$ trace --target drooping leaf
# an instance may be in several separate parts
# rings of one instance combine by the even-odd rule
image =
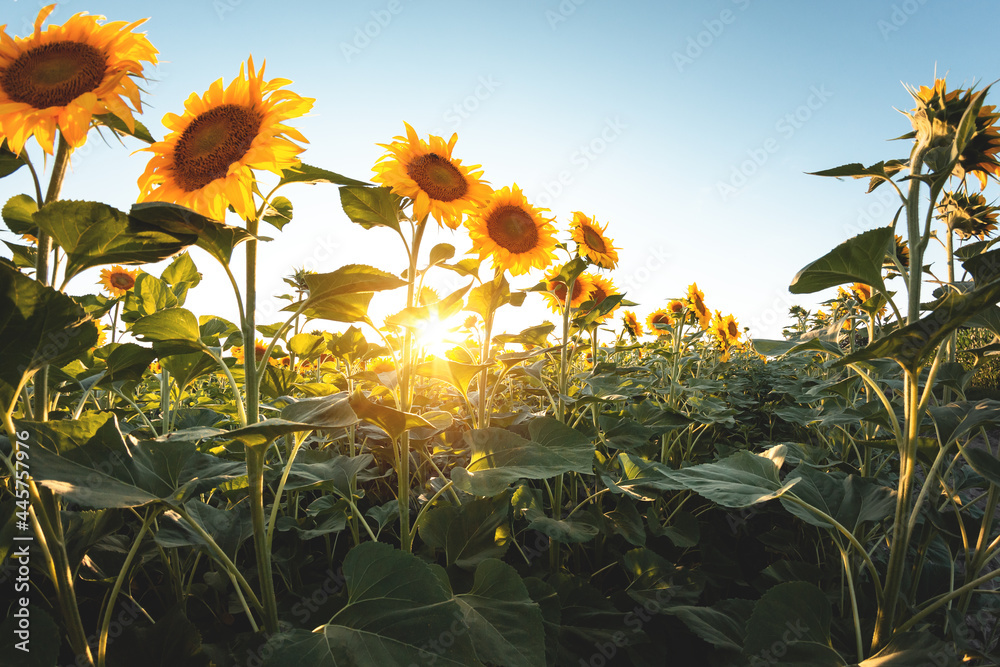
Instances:
[[[205,347],[201,340],[200,328],[196,316],[185,308],[168,308],[143,317],[133,323],[132,332],[140,341],[158,343],[169,343],[188,347],[193,351],[201,350]]]
[[[310,632],[300,630],[274,635],[268,642],[274,653],[264,663],[265,667],[278,667],[291,664],[309,665],[313,667],[340,667],[347,665],[374,667],[428,663],[450,667],[471,667],[479,665],[462,608],[431,566],[410,554],[381,543],[365,542],[350,550],[344,560],[343,570],[348,592],[348,603],[327,623]],[[430,642],[441,637],[447,641]]]
[[[415,373],[422,376],[434,378],[450,384],[460,391],[463,395],[467,395],[470,383],[485,369],[490,365],[468,364],[446,359],[432,357],[427,361],[422,362],[415,368]]]
[[[862,523],[882,520],[891,515],[895,509],[896,499],[892,490],[868,479],[835,471],[824,473],[806,464],[802,464],[785,478],[786,483],[796,479],[795,489],[779,498],[782,505],[791,513],[813,525],[831,530],[835,527],[823,515],[830,517],[851,532],[855,532]],[[806,507],[790,499],[790,495],[805,503]]]
[[[769,654],[775,644],[787,647],[797,642],[814,642],[827,647],[831,646],[830,626],[832,619],[832,609],[826,595],[814,585],[803,581],[778,584],[768,590],[757,602],[746,626],[744,653],[747,657]]]
[[[542,625],[543,617],[539,605],[532,600],[523,581],[512,567],[496,559],[486,559],[476,567],[472,589],[467,593],[456,595],[454,599],[461,608],[478,659],[485,664],[498,665],[517,665],[527,667],[545,667],[545,635]]]
[[[271,200],[267,209],[262,216],[263,220],[280,230],[293,219],[293,206],[291,201],[284,197],[278,196]]]
[[[705,641],[715,646],[736,651],[742,651],[745,639],[746,625],[752,612],[754,604],[751,600],[735,599],[719,601],[710,607],[704,606],[675,606],[666,608],[666,613],[677,616],[693,633]]]
[[[367,481],[376,477],[374,473],[362,474],[372,466],[373,458],[371,454],[365,453],[352,457],[337,454],[325,461],[309,462],[296,458],[289,471],[285,487],[286,491],[294,491],[322,489],[339,492],[342,496],[349,496],[352,488],[351,484],[353,480]]]
[[[32,449],[32,475],[38,483],[82,506],[96,509],[137,507],[159,501],[178,504],[223,482],[246,474],[245,465],[198,452],[194,442],[176,440],[168,442],[146,441],[138,442],[130,436],[123,436],[112,413],[87,414],[75,421],[21,422],[19,427],[28,430],[38,447]]]
[[[501,558],[507,549],[507,544],[498,544],[496,537],[497,528],[508,520],[510,502],[507,493],[493,498],[478,498],[459,506],[442,505],[425,512],[417,526],[422,540],[430,547],[443,550],[446,564],[471,570],[488,558]]]
[[[155,140],[145,126],[138,120],[133,118],[133,128],[129,129],[128,125],[121,119],[112,113],[94,115],[93,119],[98,123],[111,129],[118,135],[131,136],[136,138],[148,144],[153,144]]]
[[[192,231],[177,232],[169,231],[101,203],[81,201],[60,200],[45,205],[34,214],[33,218],[38,227],[48,233],[66,254],[65,276],[67,281],[85,269],[95,266],[114,264],[130,265],[152,263],[169,257],[197,241],[197,234]]]
[[[400,233],[399,222],[401,214],[401,199],[387,187],[370,187],[349,185],[340,188],[340,196],[343,210],[352,221],[367,229],[377,226],[387,227]]]
[[[306,164],[301,163],[293,167],[283,170],[280,185],[291,183],[304,183],[308,184],[329,183],[344,186],[368,186],[369,184],[364,181],[349,178],[328,170]]]
[[[26,164],[17,154],[10,150],[5,139],[0,143],[0,179],[13,173]]]
[[[414,428],[427,427],[433,427],[430,423],[418,415],[397,410],[393,408],[375,403],[369,400],[360,392],[356,392],[349,398],[350,406],[358,417],[377,426],[387,433],[392,440],[396,440],[404,432]]]
[[[812,293],[831,287],[847,283],[860,282],[885,292],[881,270],[884,259],[894,239],[892,227],[884,227],[864,232],[844,242],[822,257],[803,268],[794,278],[788,290],[795,294]]]
[[[529,425],[530,441],[504,429],[494,427],[470,431],[463,437],[471,452],[471,461],[467,468],[454,468],[451,474],[456,486],[475,495],[494,496],[518,479],[545,479],[568,472],[592,473],[594,449],[589,438],[552,418],[535,418]]]
[[[161,279],[172,286],[178,285],[180,283],[187,283],[190,287],[194,287],[200,283],[202,276],[190,256],[190,252],[185,252],[177,256],[165,270],[161,273]]]
[[[230,558],[234,558],[240,546],[253,535],[249,506],[245,502],[226,509],[220,509],[196,499],[192,499],[184,503],[184,509],[191,518],[214,539],[216,543]],[[194,547],[208,551],[209,546],[202,536],[174,510],[168,510],[158,518],[158,528],[154,534],[154,541],[163,548]]]
[[[0,264],[0,360],[0,406],[9,406],[24,384],[38,369],[47,364],[62,365],[72,360],[97,343],[98,329],[81,306],[71,298],[24,275],[4,264]]]

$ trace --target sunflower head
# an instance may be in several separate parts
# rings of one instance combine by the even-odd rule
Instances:
[[[119,265],[115,265],[110,269],[102,269],[100,275],[100,281],[98,282],[107,292],[113,296],[118,297],[122,296],[134,287],[139,270],[134,270],[130,271]]]
[[[395,372],[396,368],[394,361],[389,357],[383,356],[369,359],[365,369],[376,374],[384,373]]]
[[[697,283],[693,283],[688,287],[687,304],[690,315],[697,320],[702,329],[707,329],[711,321],[711,314],[704,301],[704,295],[698,287]]]
[[[665,336],[670,334],[670,328],[674,322],[671,316],[669,309],[662,308],[654,311],[647,318],[647,327],[652,335]]]
[[[244,219],[252,219],[256,214],[253,192],[255,180],[253,169],[266,170],[277,174],[300,163],[298,156],[304,149],[294,142],[308,143],[303,136],[285,122],[308,112],[314,101],[281,88],[289,82],[284,79],[264,80],[264,66],[256,71],[251,57],[245,65],[241,64],[239,75],[224,88],[222,79],[216,80],[202,96],[193,94],[187,99],[183,116],[167,113],[162,122],[171,132],[162,141],[144,149],[154,153],[138,182],[140,190],[139,201],[168,201],[185,206],[213,219],[222,220],[229,205]]]
[[[613,241],[604,234],[608,224],[601,227],[597,221],[580,212],[574,212],[572,223],[572,237],[577,244],[580,255],[585,257],[592,263],[602,268],[609,269],[615,269],[619,260],[617,250],[613,245]]]
[[[983,195],[976,193],[970,194],[947,192],[938,207],[938,217],[946,223],[949,229],[953,231],[963,240],[975,237],[984,240],[997,229],[997,208],[987,203]]]
[[[135,123],[132,111],[141,112],[140,91],[133,78],[143,78],[143,62],[155,64],[157,52],[143,34],[131,32],[146,19],[131,23],[117,22],[102,24],[104,17],[78,13],[59,26],[50,25],[43,31],[41,25],[55,7],[53,3],[41,9],[35,21],[33,34],[23,38],[12,38],[6,34],[5,26],[0,26],[0,142],[5,138],[12,152],[20,154],[27,139],[33,136],[45,152],[52,154],[55,134],[58,129],[70,146],[76,148],[84,144],[93,116],[108,113],[115,115],[133,132]]]
[[[497,270],[509,270],[512,275],[521,275],[535,268],[544,269],[552,263],[556,244],[555,229],[550,219],[543,216],[547,209],[539,209],[529,204],[521,190],[515,184],[493,193],[486,205],[478,210],[466,222],[473,245],[473,250],[479,252],[481,259],[490,256]]]
[[[872,288],[868,285],[856,281],[851,288],[851,294],[858,303],[862,304],[869,300],[872,296]]]
[[[592,284],[592,289],[586,301],[594,303],[587,313],[600,309],[603,302],[610,297],[618,295],[619,293],[610,279],[599,275],[583,274]],[[612,317],[614,313],[621,305],[617,304],[606,313],[595,318],[593,323],[601,323]]]
[[[892,251],[895,257],[904,268],[909,268],[909,253],[908,242],[899,235],[894,235],[894,246]],[[892,270],[896,270],[896,266],[892,259],[892,255],[887,255],[883,262],[883,267]]]
[[[547,273],[545,277],[546,290],[543,294],[550,309],[557,313],[562,311],[565,305],[567,290],[567,285],[557,279],[561,271],[561,267],[556,267]],[[570,303],[570,308],[578,308],[589,299],[594,283],[584,274],[580,274],[573,283],[572,296]]]
[[[914,128],[915,146],[928,149],[924,160],[934,169],[938,163],[949,162],[951,148],[958,126],[978,93],[970,89],[947,90],[945,79],[936,79],[933,87],[922,86],[911,93],[917,105],[908,115]],[[982,105],[975,119],[975,132],[963,150],[954,169],[954,175],[962,180],[969,174],[975,175],[979,181],[981,189],[985,188],[988,176],[996,179],[1000,174],[1000,161],[996,158],[1000,148],[1000,132],[996,126],[1000,114],[995,113],[995,107]]]
[[[488,182],[481,180],[482,172],[477,165],[466,166],[458,159],[451,156],[457,140],[457,133],[446,142],[442,137],[430,135],[427,142],[420,139],[412,127],[405,122],[406,137],[396,136],[391,144],[378,144],[388,151],[375,163],[373,180],[391,188],[395,194],[413,200],[413,214],[419,221],[431,214],[441,226],[458,229],[465,214],[485,204],[491,192]]]
[[[633,340],[643,335],[642,327],[636,315],[633,311],[624,311],[622,319],[625,331]]]
[[[256,339],[254,345],[254,354],[256,362],[258,363],[263,359],[268,347],[261,339]],[[230,351],[236,359],[238,364],[245,364],[245,350],[243,346],[233,346]]]

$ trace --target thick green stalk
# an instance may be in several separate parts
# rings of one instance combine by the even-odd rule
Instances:
[[[399,439],[398,492],[401,549],[406,553],[412,551],[412,538],[409,511],[410,488],[409,433],[404,431]],[[408,412],[412,406],[412,397],[411,374],[413,366],[413,338],[411,329],[407,327],[405,335],[399,386],[401,407],[401,411]],[[414,306],[417,265],[421,240],[427,226],[427,217],[416,224],[410,250],[408,276],[406,308]]]
[[[60,134],[53,169],[44,202],[39,202],[39,207],[52,202],[58,200],[68,164],[71,148],[65,138]],[[37,238],[36,261],[36,280],[44,285],[51,285],[55,276],[49,277],[49,258],[52,248],[51,237],[45,232],[40,230]],[[48,421],[48,365],[39,369],[35,376],[34,383],[34,411],[40,421]]]
[[[557,419],[565,423],[567,418],[564,398],[567,394],[568,388],[569,365],[568,360],[568,351],[571,305],[576,279],[575,277],[567,286],[565,302],[563,308],[562,344],[560,350],[560,358],[559,377]]]

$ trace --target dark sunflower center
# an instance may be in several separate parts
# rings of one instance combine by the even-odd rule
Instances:
[[[182,134],[174,149],[173,171],[177,184],[187,193],[203,188],[214,180],[227,176],[229,166],[240,160],[250,148],[261,126],[262,118],[259,112],[253,108],[234,104],[223,104],[201,114],[192,121]]]
[[[47,43],[25,51],[0,74],[0,86],[10,99],[40,109],[55,106],[64,106],[82,94],[96,89],[102,83],[107,67],[106,58],[100,50],[87,44],[68,41]]]
[[[528,252],[536,248],[538,240],[538,229],[532,217],[523,209],[514,205],[501,205],[490,213],[487,222],[489,237],[496,243],[510,252],[516,254]]]
[[[604,240],[601,235],[592,228],[588,226],[583,226],[583,237],[585,242],[588,247],[598,252],[602,253],[606,252],[606,245]]]
[[[670,325],[670,320],[668,314],[657,314],[652,318],[653,324],[659,324]]]
[[[131,275],[124,273],[112,273],[108,279],[112,286],[121,290],[129,290],[134,286],[135,282]]]
[[[739,331],[737,326],[734,322],[730,322],[727,324],[729,337],[730,337],[735,339],[739,335]]]
[[[409,163],[406,169],[407,173],[430,198],[440,201],[449,202],[463,197],[468,192],[468,184],[463,173],[449,160],[434,153],[430,153],[416,158]]]

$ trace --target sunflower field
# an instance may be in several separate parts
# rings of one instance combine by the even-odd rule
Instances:
[[[557,221],[513,183],[497,187],[458,157],[457,138],[422,135],[409,125],[388,142],[366,181],[310,164],[296,123],[314,104],[248,58],[229,82],[220,79],[162,120],[169,133],[157,141],[142,123],[144,71],[159,55],[137,26],[82,14],[43,29],[49,6],[26,37],[0,36],[0,177],[27,170],[35,189],[3,201],[3,225],[20,238],[0,262],[0,565],[0,664],[32,666],[574,666],[635,665],[898,667],[1000,664],[1000,459],[997,454],[1000,400],[970,397],[970,380],[1000,349],[1000,249],[992,249],[997,211],[981,192],[1000,172],[1000,133],[988,89],[949,89],[943,78],[913,89],[907,156],[817,172],[893,192],[898,208],[882,225],[846,240],[792,277],[792,294],[841,288],[817,313],[793,307],[783,340],[755,339],[695,284],[662,286],[665,308],[642,312],[612,282],[619,259],[611,225],[581,211]],[[289,267],[281,321],[259,321],[257,277],[271,268],[266,240],[292,221],[296,186],[325,187],[352,223],[394,239],[383,266],[348,264],[321,274]],[[131,209],[59,198],[73,154],[96,133],[140,143],[147,162]],[[529,298],[545,301],[555,320],[510,333],[502,319]],[[236,320],[185,308],[192,290],[213,290],[236,305]],[[947,275],[940,279],[923,266],[932,239],[947,252]],[[100,288],[72,297],[67,286],[87,270],[100,271]],[[205,286],[195,261],[221,265],[229,284]],[[385,320],[371,316],[370,305],[396,296],[403,305]],[[427,275],[448,274],[461,286],[443,295],[427,285]],[[456,244],[424,242],[433,227],[446,228]],[[444,328],[455,344],[440,352],[431,344]],[[229,269],[236,252],[245,257],[245,275]]]

